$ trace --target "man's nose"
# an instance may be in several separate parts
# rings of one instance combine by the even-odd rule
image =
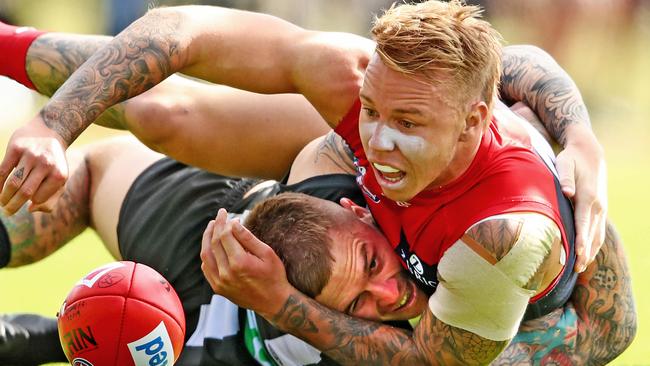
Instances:
[[[373,150],[378,151],[390,151],[394,150],[395,146],[394,137],[394,131],[389,127],[382,123],[377,123],[373,131],[368,143],[369,147]]]
[[[376,302],[377,310],[382,316],[388,314],[397,307],[400,300],[400,291],[398,282],[396,278],[391,278],[387,280],[370,282],[368,290],[373,296]]]

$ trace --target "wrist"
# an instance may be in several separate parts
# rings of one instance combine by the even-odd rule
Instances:
[[[582,124],[575,123],[566,127],[565,132],[566,140],[564,146],[565,148],[569,146],[575,146],[582,147],[586,146],[591,148],[594,152],[598,153],[603,154],[603,149],[590,126]]]
[[[34,121],[37,127],[43,129],[52,137],[58,141],[64,149],[68,148],[80,133],[74,133],[67,128],[64,122],[64,115],[60,110],[50,107],[48,103],[40,112],[38,116]]]
[[[303,294],[288,283],[284,286],[270,290],[273,292],[272,300],[265,304],[264,309],[254,310],[260,315],[275,325],[284,328],[277,322],[281,322],[287,307],[298,299],[302,300],[306,295]]]

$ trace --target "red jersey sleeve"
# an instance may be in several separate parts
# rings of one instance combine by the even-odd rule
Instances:
[[[360,99],[357,99],[348,112],[341,120],[334,131],[342,137],[353,151],[356,157],[360,157],[359,155],[363,150],[359,133],[359,115],[361,107]]]

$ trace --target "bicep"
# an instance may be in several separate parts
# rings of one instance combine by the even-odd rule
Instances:
[[[276,17],[264,14],[212,7],[203,7],[198,15],[195,7],[188,7],[192,10],[193,18],[191,34],[195,35],[190,52],[191,61],[181,72],[217,83],[264,94],[287,93],[301,93],[312,103],[323,117],[333,126],[344,116],[358,95],[365,69],[374,45],[370,40],[352,34],[309,31]]]

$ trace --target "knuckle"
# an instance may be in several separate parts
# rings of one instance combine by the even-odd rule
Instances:
[[[64,183],[67,179],[67,174],[66,174],[60,170],[56,169],[50,173],[50,179],[58,183]]]
[[[18,188],[23,180],[17,177],[13,175],[7,179],[6,184],[6,188],[13,190],[19,189]]]
[[[234,263],[231,264],[231,267],[232,271],[237,272],[242,272],[245,268],[245,267],[240,260],[235,260]]]
[[[22,198],[29,198],[33,196],[35,192],[35,191],[34,187],[30,186],[27,186],[23,185],[19,190],[17,193],[18,196]]]

